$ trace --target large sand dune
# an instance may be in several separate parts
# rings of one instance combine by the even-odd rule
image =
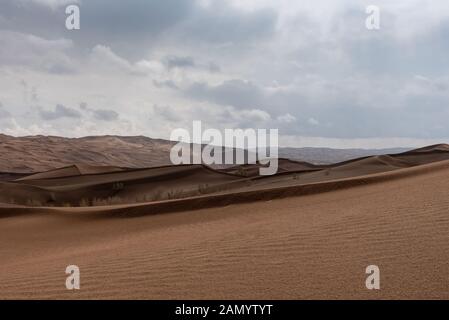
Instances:
[[[309,184],[326,182],[397,170],[449,159],[449,148],[445,145],[436,145],[425,148],[397,154],[364,157],[330,165],[316,165],[305,162],[279,158],[278,174],[271,176],[259,176],[259,163],[236,166],[217,170],[204,165],[172,165],[139,169],[109,166],[93,166],[85,164],[78,164],[29,175],[10,181],[0,182],[0,202],[33,207],[89,206],[143,203],[225,193],[234,201],[238,198],[248,198],[243,192],[251,191],[260,193],[258,197],[272,193],[267,189],[305,186],[295,190],[310,188]],[[9,176],[15,178],[14,173]],[[221,202],[209,201],[217,204]]]
[[[142,136],[94,136],[78,138],[70,138],[51,136],[36,136],[16,137],[0,134],[0,171],[5,172],[27,173],[38,172],[79,164],[86,164],[92,166],[107,166],[139,168],[166,165],[170,164],[169,153],[175,142],[161,139],[155,139]],[[381,150],[357,149],[302,148],[279,148],[279,156],[286,158],[318,163],[333,163],[369,155],[400,152],[406,149],[385,149]],[[232,150],[227,147],[226,152]],[[0,172],[0,181],[3,176]]]
[[[449,298],[449,221],[447,192],[449,185],[449,152],[444,144],[395,155],[366,157],[329,166],[309,168],[306,164],[290,165],[276,176],[265,178],[256,176],[218,171],[202,166],[168,166],[145,169],[69,167],[1,184],[2,193],[20,194],[24,197],[40,197],[41,204],[58,196],[76,199],[89,193],[115,192],[123,196],[160,188],[172,191],[175,186],[193,193],[166,199],[152,199],[114,205],[108,204],[82,207],[34,206],[5,202],[0,208],[0,298],[147,298],[151,299],[194,298],[298,299],[309,298],[352,298],[375,299]],[[65,289],[65,267],[72,263],[81,268],[81,290],[73,292]],[[373,291],[365,289],[365,268],[372,264],[379,265],[381,272],[381,290]],[[196,190],[196,186],[206,184],[207,188]]]

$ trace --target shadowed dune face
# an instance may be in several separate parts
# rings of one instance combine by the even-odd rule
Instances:
[[[242,177],[216,171],[202,165],[174,166],[159,167],[144,169],[102,168],[91,168],[83,167],[84,172],[89,172],[89,174],[84,174],[75,166],[68,167],[28,176],[12,182],[0,183],[1,196],[1,202],[34,206],[85,206],[158,201],[163,200],[187,197],[225,189],[239,182],[245,183]]]
[[[203,165],[164,166],[142,169],[108,166],[92,166],[85,164],[78,164],[22,177],[13,181],[0,182],[0,202],[7,204],[35,207],[59,207],[63,206],[80,207],[145,203],[207,195],[230,194],[234,200],[238,193],[273,188],[284,188],[349,178],[398,170],[449,159],[449,148],[443,144],[403,153],[360,158],[331,165],[317,165],[286,159],[279,159],[279,169],[277,174],[272,176],[259,176],[259,163],[231,167],[217,170]]]
[[[449,299],[449,217],[448,212],[449,160],[372,175],[375,184],[367,180],[362,184],[323,193],[262,201],[160,215],[146,215],[135,218],[115,218],[112,206],[100,216],[88,213],[94,208],[70,208],[51,211],[36,211],[31,215],[11,215],[0,219],[0,298],[49,298],[72,299],[92,298],[183,299],[307,299],[311,298],[352,299],[412,299]],[[69,291],[65,289],[65,267],[72,264],[79,265],[81,273],[81,290]],[[365,267],[372,264],[380,267],[381,291],[366,290],[365,285]],[[385,178],[395,174],[395,179]]]
[[[100,174],[104,174],[116,172],[120,172],[126,169],[117,167],[109,166],[92,166],[84,164],[79,164],[70,166],[33,174],[28,174],[21,178],[15,180],[18,181],[39,180],[59,178],[79,176],[83,175]]]
[[[367,157],[329,165],[314,165],[284,159],[280,161],[281,171],[275,176],[260,177],[253,174],[260,164],[216,170],[200,165],[167,166],[132,170],[124,167],[74,165],[0,183],[0,286],[0,298],[50,298],[73,299],[81,298],[210,299],[306,299],[310,298],[383,299],[449,298],[449,223],[447,190],[449,186],[449,148],[444,144],[402,153]],[[74,264],[81,268],[81,290],[74,292],[65,289],[65,267]],[[365,268],[373,263],[381,269],[381,291],[372,291],[365,288]]]
[[[301,161],[297,161],[288,159],[278,158],[278,168],[277,173],[300,172],[311,172],[322,169],[325,165],[316,165],[309,163]],[[259,176],[259,171],[262,165],[258,163],[253,164],[239,165],[221,169],[221,171],[234,174],[239,175],[246,177],[255,177]]]
[[[25,177],[29,175],[30,174],[24,173],[18,173],[4,172],[0,172],[0,182],[5,181],[11,181],[19,179],[23,177]]]

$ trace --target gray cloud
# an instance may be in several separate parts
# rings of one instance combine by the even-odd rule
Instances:
[[[11,116],[11,114],[6,110],[1,102],[0,103],[0,119],[10,118]]]
[[[184,68],[193,67],[195,66],[195,62],[193,58],[191,57],[190,57],[169,56],[164,59],[164,63],[166,64],[168,68]]]
[[[80,109],[93,115],[94,119],[102,121],[114,121],[118,119],[119,115],[116,111],[107,109],[98,109],[90,108],[87,103],[83,102],[81,103],[80,104]]]
[[[65,39],[50,40],[29,34],[20,33],[13,31],[0,30],[0,46],[2,49],[0,52],[0,66],[4,65],[15,66],[27,66],[48,72],[58,74],[70,73],[74,72],[74,68],[68,54],[69,50],[73,45],[72,41]]]
[[[183,92],[190,98],[200,101],[207,101],[223,106],[232,106],[238,109],[259,109],[273,115],[279,122],[271,122],[270,126],[279,127],[284,134],[304,136],[318,136],[332,138],[351,138],[355,136],[360,138],[389,137],[445,138],[449,136],[449,128],[441,121],[449,115],[448,93],[442,89],[447,83],[443,80],[421,80],[417,83],[412,76],[406,83],[410,88],[402,91],[394,89],[395,85],[403,88],[404,84],[393,84],[391,80],[379,83],[362,77],[341,83],[326,82],[316,79],[303,88],[299,86],[287,89],[275,89],[256,85],[250,82],[236,79],[212,86],[197,82]],[[373,86],[378,89],[369,91]],[[355,91],[349,88],[355,86]],[[366,92],[371,96],[365,97]]]
[[[230,105],[242,108],[249,108],[257,106],[261,104],[263,100],[263,90],[259,87],[251,82],[245,81],[238,79],[231,80],[227,80],[220,84],[212,86],[206,83],[198,82],[194,83],[185,90],[185,94],[190,97],[200,100],[204,100],[223,105]]]
[[[118,113],[112,110],[102,109],[96,109],[98,110],[94,110],[93,112],[95,119],[105,121],[113,121],[118,119],[119,115]]]
[[[169,121],[176,122],[180,120],[181,118],[179,114],[170,106],[164,106],[154,105],[153,108],[153,116],[157,116]]]
[[[212,73],[220,72],[221,71],[221,67],[216,63],[214,62],[210,62],[208,65],[209,71]]]
[[[161,88],[179,89],[177,85],[176,85],[174,81],[170,80],[162,80],[164,81],[153,80],[153,83],[156,87]]]
[[[64,0],[3,0],[0,5],[0,71],[1,99],[9,109],[24,116],[14,118],[20,128],[36,127],[34,132],[46,132],[72,134],[67,124],[77,123],[77,134],[108,131],[113,127],[126,135],[130,132],[168,137],[170,128],[197,119],[209,125],[278,127],[283,135],[347,139],[381,137],[432,138],[449,138],[449,127],[444,122],[449,112],[449,55],[449,5],[443,0],[428,2],[378,0],[381,11],[381,30],[368,31],[365,26],[367,0],[314,1],[313,6],[297,1],[256,1],[134,0],[126,2],[115,0],[97,0],[81,1],[81,30],[74,32],[65,29]],[[40,118],[50,120],[65,119],[44,124],[36,120],[36,112],[26,112],[33,105],[54,106],[56,102],[63,103],[53,109],[39,109]],[[67,108],[78,103],[83,96],[94,107]],[[7,110],[0,108],[0,117],[7,115]],[[20,88],[22,78],[27,85]],[[120,112],[125,104],[127,112]]]
[[[274,35],[275,28],[277,20],[277,13],[274,9],[265,8],[252,11],[240,11],[229,5],[224,1],[212,1],[207,7],[195,6],[191,16],[180,24],[178,31],[182,36],[181,39],[187,39],[187,41],[195,40],[210,43],[244,43],[246,44]]]
[[[276,21],[276,11],[271,9],[260,9],[253,12],[242,12],[223,1],[212,1],[209,6],[204,6],[194,0],[131,0],[125,4],[120,0],[92,0],[79,2],[82,17],[81,29],[76,32],[72,32],[65,29],[65,18],[64,7],[47,5],[42,1],[29,1],[25,4],[15,0],[3,0],[0,6],[0,29],[13,30],[24,33],[30,33],[45,38],[67,38],[73,40],[77,45],[74,51],[81,53],[84,48],[91,48],[98,44],[110,46],[118,54],[131,59],[137,59],[144,53],[162,43],[183,44],[207,43],[212,41],[218,43],[224,43],[228,42],[249,44],[252,40],[256,40],[273,34]]]
[[[73,118],[78,119],[82,117],[81,113],[78,110],[70,108],[60,104],[59,104],[53,109],[55,110],[45,110],[41,109],[39,110],[39,114],[42,119],[49,120],[56,120],[62,118]]]

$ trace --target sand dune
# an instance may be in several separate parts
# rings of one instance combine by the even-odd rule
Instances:
[[[145,167],[169,164],[169,151],[175,142],[158,139],[153,139],[141,136],[131,137],[105,136],[76,138],[72,139],[60,137],[46,136],[13,137],[0,134],[0,151],[3,156],[0,160],[0,170],[7,172],[21,172],[28,173],[45,171],[78,163],[94,166],[137,167]]]
[[[93,174],[100,174],[116,172],[124,171],[126,169],[117,167],[109,166],[92,166],[84,164],[78,164],[65,167],[34,174],[29,174],[22,178],[16,179],[16,181],[23,181],[32,180],[47,179],[60,178],[77,176]]]
[[[166,165],[170,165],[169,152],[175,142],[161,139],[154,139],[142,136],[94,136],[78,138],[69,138],[50,136],[36,136],[16,137],[0,134],[0,152],[2,156],[0,160],[0,172],[31,173],[46,171],[77,164],[86,164],[92,166],[106,166],[140,168]],[[364,156],[405,151],[405,149],[391,149],[377,150],[353,149],[304,148],[279,148],[279,157],[317,163],[332,163]],[[222,167],[217,164],[217,168]]]
[[[293,172],[310,172],[322,169],[323,166],[313,164],[302,161],[298,161],[289,159],[279,158],[278,161],[278,173]],[[231,167],[222,169],[221,171],[231,173],[238,175],[241,175],[245,177],[254,177],[259,176],[259,169],[263,166],[259,162],[254,164],[249,164],[233,166]]]
[[[449,222],[447,192],[449,177],[449,160],[420,167],[405,169],[406,173],[388,173],[399,177],[323,193],[209,209],[135,218],[73,213],[74,208],[62,209],[58,212],[5,217],[0,220],[0,251],[3,259],[0,268],[0,298],[168,298],[285,298],[289,299],[312,298],[445,298],[449,298],[448,240]],[[65,266],[76,263],[81,269],[81,290],[74,292],[65,290]],[[370,291],[365,288],[365,266],[376,263],[381,268],[381,291]]]
[[[179,166],[167,166],[142,169],[120,169],[107,167],[102,173],[100,169],[83,167],[85,171],[95,173],[81,174],[77,166],[73,166],[32,175],[13,181],[0,183],[0,202],[33,206],[88,206],[97,204],[128,203],[145,202],[186,197],[228,188],[239,182],[244,183],[245,178],[224,172],[214,170],[203,165],[181,165]]]
[[[50,298],[73,299],[83,298],[208,299],[274,299],[343,298],[382,299],[449,298],[449,223],[447,190],[449,186],[449,148],[443,144],[394,155],[372,156],[325,166],[283,161],[278,175],[270,177],[248,176],[237,169],[215,170],[202,165],[186,166],[167,166],[144,169],[102,168],[76,165],[0,184],[2,199],[0,205],[0,298]],[[188,193],[167,199],[155,198],[119,204],[106,203],[81,207],[48,207],[30,204],[7,203],[5,194],[38,200],[46,204],[79,199],[90,194],[117,193],[125,199],[161,188],[170,192],[181,189]],[[81,290],[74,292],[65,289],[65,266],[77,264],[81,270]],[[381,272],[381,291],[370,291],[365,288],[365,267],[371,264],[379,265]]]
[[[166,166],[138,169],[108,166],[92,166],[85,164],[78,164],[26,176],[12,181],[0,182],[0,202],[31,207],[59,207],[63,206],[82,207],[103,205],[145,203],[208,195],[228,194],[230,198],[248,198],[243,192],[259,192],[264,195],[271,192],[265,189],[294,187],[323,182],[358,177],[365,175],[386,172],[417,166],[423,164],[449,159],[449,151],[445,151],[445,145],[439,145],[398,154],[364,157],[330,165],[317,165],[286,159],[279,159],[278,174],[271,176],[259,176],[260,163],[236,166],[219,170],[203,165]],[[311,189],[308,185],[299,189]]]

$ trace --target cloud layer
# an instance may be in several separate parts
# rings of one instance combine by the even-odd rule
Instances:
[[[364,140],[368,147],[415,146],[449,138],[449,128],[445,120],[449,114],[449,41],[449,4],[443,0],[419,0],[377,1],[381,14],[381,29],[372,31],[365,29],[366,7],[372,2],[351,0],[325,1],[249,0],[245,1],[185,0],[151,1],[86,0],[70,1],[79,5],[81,10],[81,30],[65,30],[65,0],[2,0],[0,7],[0,131],[9,134],[51,134],[69,136],[101,134],[145,135],[167,139],[172,129],[179,127],[190,128],[192,120],[202,120],[205,127],[278,128],[284,145],[357,146]]]

